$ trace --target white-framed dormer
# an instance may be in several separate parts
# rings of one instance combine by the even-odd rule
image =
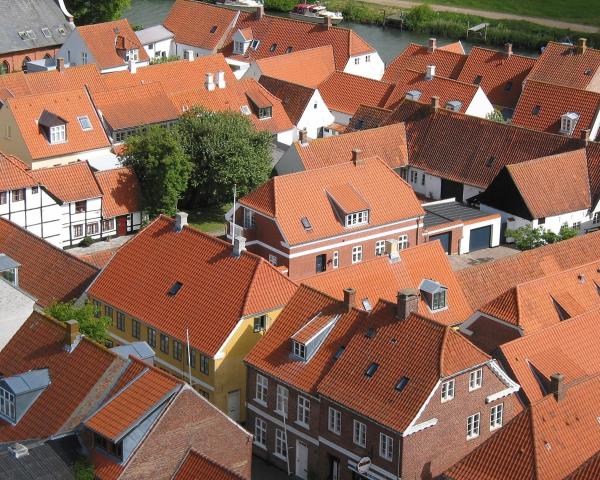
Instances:
[[[251,33],[251,29],[243,29],[245,30],[238,29],[233,36],[233,55],[245,55],[247,51],[251,44],[256,45],[255,50],[260,42],[254,42]]]
[[[335,325],[340,315],[327,315],[320,312],[291,337],[292,344],[291,349],[291,357],[304,362],[308,362],[313,357],[325,340]]]
[[[435,312],[444,310],[448,308],[447,295],[447,287],[446,287],[435,281],[429,279],[425,279],[420,283],[419,289],[431,312]]]
[[[46,110],[44,110],[38,120],[38,125],[40,129],[45,135],[50,144],[59,144],[66,143],[68,138],[67,135],[67,127],[68,121],[57,115]]]
[[[561,116],[560,127],[560,133],[568,135],[572,135],[574,131],[580,116],[577,112],[567,112]]]

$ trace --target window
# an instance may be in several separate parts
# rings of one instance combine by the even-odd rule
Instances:
[[[445,289],[441,289],[440,291],[433,293],[432,304],[432,310],[439,310],[444,308],[447,306],[446,301],[446,291]]]
[[[109,231],[114,229],[114,219],[111,219],[107,220],[103,220],[102,225],[103,232],[104,231]]]
[[[266,315],[262,315],[254,318],[254,325],[253,329],[254,333],[264,331],[266,330],[267,317]]]
[[[507,81],[504,87],[505,92],[506,91],[510,91],[512,90],[513,82],[511,81]]]
[[[545,224],[545,219],[546,221],[545,217],[540,217],[538,220],[538,225],[542,225]]]
[[[254,442],[261,447],[266,448],[267,424],[262,418],[256,417],[255,421]]]
[[[455,384],[455,380],[450,380],[442,383],[441,390],[441,399],[442,403],[448,401],[452,400],[454,398]]]
[[[269,107],[261,108],[259,110],[259,116],[258,114],[259,119],[271,118],[272,116],[272,108],[270,105]]]
[[[134,319],[132,319],[132,336],[137,339],[139,339],[141,338],[140,333],[140,322]]]
[[[246,208],[244,208],[244,228],[251,229],[249,228],[254,228],[255,224],[255,219],[252,211]]]
[[[332,267],[334,268],[338,268],[339,266],[339,253],[338,251],[334,251],[332,257]]]
[[[117,312],[116,317],[116,325],[119,330],[124,331],[125,331],[125,315],[121,312]]]
[[[154,49],[154,45],[155,44],[151,43],[147,45],[148,49],[148,50],[152,50]]]
[[[182,346],[181,342],[177,341],[178,340],[173,339],[173,350],[172,354],[174,359],[180,361],[181,361],[182,357]]]
[[[15,399],[14,395],[10,392],[0,387],[0,414],[13,420],[16,420],[16,416]]]
[[[366,55],[365,58],[365,62],[368,63],[370,62],[371,58],[371,56],[370,55]]]
[[[31,192],[33,195],[38,194],[39,190],[39,187],[38,186],[35,186],[31,187]]]
[[[4,192],[0,192],[0,205],[3,205],[7,203],[7,192],[3,191]]]
[[[472,391],[478,389],[482,386],[482,370],[481,368],[474,371],[470,372],[469,377],[469,391]]]
[[[0,75],[2,75],[10,73],[10,66],[8,62],[6,61],[2,61],[4,62],[0,63]]]
[[[362,261],[362,246],[356,246],[352,248],[352,264],[358,263]]]
[[[417,183],[418,181],[418,173],[416,171],[412,171],[412,169],[410,173],[411,183]]]
[[[405,249],[409,247],[409,243],[408,236],[406,235],[401,235],[398,239],[398,247],[400,250]]]
[[[473,82],[475,85],[479,85],[481,83],[482,77],[481,75],[477,75],[474,80]]]
[[[260,44],[260,40],[254,39],[251,43],[251,49],[252,47],[255,51],[257,49]]]
[[[288,389],[278,384],[277,388],[276,403],[276,407],[275,411],[286,418],[287,418],[288,414],[288,402],[289,394]]]
[[[156,346],[156,332],[153,328],[149,327],[147,329],[147,342],[151,347],[155,348]]]
[[[592,222],[595,224],[600,222],[600,212],[595,212],[593,215]],[[1,200],[0,198],[0,203],[2,203]]]
[[[75,202],[75,213],[81,213],[86,211],[86,202],[85,200],[83,201],[79,201]]]
[[[111,324],[113,320],[113,311],[112,307],[108,306],[105,306],[104,310],[106,311],[104,313],[106,317],[107,317],[111,320]]]
[[[87,235],[94,235],[99,233],[99,223],[91,223],[86,226],[86,229]]]
[[[168,335],[160,334],[160,350],[164,353],[168,354],[169,352],[169,339]]]
[[[369,378],[373,377],[377,370],[380,364],[373,362],[367,368],[365,372],[365,376]]]
[[[392,460],[393,454],[393,438],[385,434],[381,433],[380,434],[379,456],[387,460]]]
[[[277,44],[275,43],[273,44],[272,44],[270,48],[270,52],[274,52],[276,50],[277,46]]]
[[[366,424],[356,420],[353,420],[353,443],[357,445],[362,447],[366,447]]]
[[[288,46],[286,49],[285,53],[287,54],[292,52],[293,48],[294,47]]]
[[[577,221],[572,224],[572,228],[575,229],[579,230],[581,227],[581,221]]]
[[[23,72],[27,72],[27,63],[31,61],[31,59],[30,58],[26,56],[23,61],[22,64],[22,68]]]
[[[310,400],[307,399],[301,396],[298,396],[297,411],[297,423],[298,423],[308,428],[310,420]]]
[[[318,107],[318,103],[314,103],[313,105],[313,109],[317,109]]]
[[[384,254],[385,250],[385,241],[383,240],[379,240],[381,241],[377,241],[375,245],[375,254],[376,256],[380,256]]]
[[[209,357],[206,356],[202,354],[200,356],[200,368],[201,372],[207,375],[209,374],[209,368],[210,364],[209,361]]]
[[[503,418],[503,404],[500,404],[492,407],[490,415],[490,431],[494,430],[502,426]]]
[[[274,266],[277,266],[278,260],[276,255],[271,254],[270,253],[268,257],[269,263],[270,263]]]
[[[306,358],[306,348],[304,344],[294,341],[293,344],[293,354],[305,360]]]
[[[192,368],[195,368],[196,366],[196,350],[192,349],[189,349],[189,357],[190,358],[186,357],[186,364],[190,364],[188,365]]]
[[[218,27],[215,25],[213,25],[210,30],[210,33],[214,33],[216,32]]]
[[[357,212],[347,215],[346,214],[345,223],[346,227],[368,223],[368,210]]]
[[[88,116],[79,116],[81,117],[77,117],[77,119],[80,125],[82,130],[85,131],[92,130],[92,126],[90,120]]]
[[[83,225],[82,224],[78,225],[74,225],[73,228],[73,235],[75,238],[84,236],[83,235]]]
[[[16,202],[23,201],[25,198],[25,189],[18,189],[12,191],[12,202]]]
[[[358,57],[354,59],[354,61],[355,65],[359,65],[360,63],[360,58]]]
[[[100,304],[101,303],[96,300],[93,300],[94,312],[94,316],[95,318],[99,318],[101,313],[101,309]]]
[[[421,180],[421,185],[424,186],[425,184],[425,173],[422,173]]]
[[[238,41],[234,41],[234,53],[239,54],[244,54],[245,52],[245,43],[243,42]]]
[[[284,431],[276,428],[275,454],[283,459],[287,459],[287,442],[286,435]]]
[[[480,430],[480,413],[476,413],[476,414],[469,416],[467,420],[467,440],[475,438],[479,436]]]
[[[535,116],[539,115],[539,114],[541,110],[541,106],[539,105],[537,105],[533,107],[532,111],[532,115]]]
[[[256,381],[256,387],[255,400],[260,403],[264,404],[266,406],[267,402],[268,384],[268,379],[261,374],[257,374]]]
[[[328,414],[328,430],[340,436],[341,432],[341,412],[333,408],[329,407]]]
[[[131,49],[133,50],[128,50],[126,53],[126,58],[125,56],[126,61],[132,60],[134,61],[138,61],[138,50],[136,49]]]
[[[11,139],[12,135],[12,129],[10,125],[6,125],[5,128],[5,138],[7,139]],[[0,75],[2,75],[1,70],[0,68]]]
[[[81,55],[81,61],[82,65],[83,65],[87,64],[88,60],[88,56],[87,52],[82,52]]]

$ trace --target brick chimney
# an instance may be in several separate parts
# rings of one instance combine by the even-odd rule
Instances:
[[[426,73],[425,77],[428,81],[429,80],[433,79],[435,75],[436,67],[435,65],[427,65],[426,69]]]
[[[56,60],[56,70],[59,72],[63,72],[65,68],[64,62],[64,58],[60,57],[59,56]]]
[[[205,86],[208,91],[212,91],[215,90],[214,76],[213,73],[207,72],[205,75]]]
[[[437,47],[437,42],[436,38],[432,37],[430,37],[428,43],[428,52],[431,53],[435,52],[435,51]]]
[[[579,38],[577,42],[577,48],[576,50],[578,55],[584,54],[586,52],[587,48],[587,39],[585,38]]]
[[[409,317],[411,313],[415,313],[418,312],[419,298],[419,292],[415,289],[403,289],[398,292],[397,297],[396,314],[396,318],[400,320],[405,320]]]
[[[255,19],[258,21],[262,20],[264,16],[264,7],[265,6],[261,5],[257,7],[255,13]]]
[[[437,96],[432,96],[431,99],[431,107],[433,110],[437,110],[439,108],[440,98]]]
[[[356,148],[352,150],[352,160],[354,165],[356,166],[363,165],[364,161],[361,150]]]
[[[176,232],[181,232],[181,231],[188,223],[188,214],[185,212],[177,212],[175,216],[175,227],[174,227]]]
[[[242,252],[246,250],[245,243],[246,245],[246,238],[242,236],[236,236],[234,240],[233,251],[233,256],[237,257],[241,257]]]
[[[69,320],[65,322],[66,326],[64,349],[67,353],[73,351],[81,340],[81,336],[78,322],[75,320]]]
[[[503,46],[505,46],[505,52],[509,57],[513,55],[512,43],[507,43]]]
[[[560,401],[565,397],[566,392],[566,388],[564,382],[564,377],[561,373],[556,373],[551,375],[550,380],[550,393],[552,393],[558,403]]]
[[[344,307],[346,312],[350,312],[353,307],[355,307],[355,303],[356,293],[355,289],[349,288],[347,288],[343,290],[344,296],[344,301],[343,299]]]
[[[305,128],[301,129],[303,130],[299,130],[299,141],[302,146],[306,145],[308,144],[308,140],[307,129]]]
[[[590,129],[582,129],[581,132],[581,139],[587,147],[590,141]]]
[[[225,72],[223,71],[218,71],[216,74],[216,84],[219,89],[224,89],[226,86],[225,76]]]

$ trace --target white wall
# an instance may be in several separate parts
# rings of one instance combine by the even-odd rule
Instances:
[[[350,57],[343,71],[352,74],[378,80],[382,79],[385,69],[385,65],[377,52],[373,52],[373,53]]]
[[[486,116],[494,111],[494,107],[493,106],[486,95],[480,87],[478,87],[477,91],[467,109],[464,114],[482,118],[486,118]]]
[[[318,90],[315,90],[307,106],[298,123],[297,128],[300,130],[306,128],[308,136],[311,138],[317,138],[319,128],[330,125],[335,119],[334,115],[330,112],[325,103]]]
[[[175,49],[174,54],[178,56],[179,58],[184,59],[187,51],[190,50],[194,52],[195,57],[211,55],[214,53],[212,50],[204,49],[184,44],[179,43],[175,42]]]
[[[162,40],[154,43],[148,44],[143,45],[144,49],[150,58],[151,59],[162,56],[159,52],[166,52],[166,56],[172,56],[175,52],[175,45],[173,39],[169,37],[169,39]],[[152,49],[148,48],[152,45]]]
[[[417,169],[413,167],[409,167],[406,181],[410,184],[414,191],[433,200],[439,200],[441,196],[441,178],[427,173],[420,169]],[[415,182],[413,182],[413,172],[417,172],[417,177]],[[423,176],[425,181],[423,182]]]
[[[277,141],[283,144],[287,145],[291,145],[294,141],[296,133],[296,128],[292,128],[294,129],[287,130],[276,134]]]
[[[27,295],[19,289],[13,286],[3,278],[0,278],[0,312],[3,312],[0,316],[0,350],[2,350],[31,314],[35,303],[34,299]]]
[[[76,202],[64,204],[62,207],[62,234],[63,246],[77,245],[84,237],[88,236],[94,239],[101,239],[100,231],[101,213],[101,197],[85,200],[86,204],[86,211],[79,213],[76,212]],[[98,224],[98,234],[87,234],[88,225]],[[75,235],[75,227],[82,224],[83,230],[81,235]]]
[[[348,125],[352,117],[353,116],[346,113],[333,110],[330,110],[334,118],[335,122],[341,125]]]
[[[111,152],[111,147],[107,147],[99,149],[76,153],[68,155],[41,160],[35,160],[30,168],[35,169],[51,167],[61,165],[65,165],[80,160],[87,160],[92,167],[98,170],[104,170],[117,168],[122,166],[118,160],[117,156]]]
[[[245,71],[243,74],[244,79],[245,78],[251,78],[257,81],[259,80],[262,74],[261,70],[256,62],[252,62],[249,66]]]
[[[488,219],[475,223],[463,225],[463,235],[459,243],[459,254],[464,254],[469,252],[470,234],[471,230],[472,230],[490,225],[492,226],[491,241],[491,248],[500,245],[501,225],[501,217],[497,217],[492,219]]]
[[[86,44],[77,30],[73,30],[65,42],[61,47],[55,58],[64,58],[66,64],[72,65],[82,65],[82,52],[87,53],[87,64],[95,64],[96,60],[88,49]]]
[[[465,202],[472,197],[484,191],[484,189],[465,184],[463,184],[463,197],[462,201]]]

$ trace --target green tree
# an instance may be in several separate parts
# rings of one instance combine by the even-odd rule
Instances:
[[[494,110],[486,115],[486,119],[494,121],[500,123],[507,123],[502,113],[499,109],[495,108],[494,109]]]
[[[193,208],[226,202],[230,199],[235,185],[239,196],[244,195],[263,183],[268,179],[271,172],[271,141],[269,132],[258,132],[248,118],[238,113],[230,112],[210,112],[200,109],[193,109],[180,118],[177,127],[182,145],[194,166],[190,181],[190,189],[186,198],[188,206]]]
[[[505,235],[514,239],[516,247],[520,250],[528,250],[548,244],[554,243],[572,238],[578,234],[578,230],[570,227],[565,223],[560,229],[558,234],[540,227],[534,228],[530,225],[523,226],[517,229],[507,229]]]
[[[104,316],[96,317],[95,307],[91,303],[87,303],[82,306],[77,306],[72,302],[57,302],[46,309],[45,312],[49,315],[60,321],[77,320],[79,324],[80,331],[87,337],[92,339],[102,344],[108,339],[108,334],[107,329],[111,322],[109,318]]]
[[[187,188],[192,169],[192,165],[174,130],[162,128],[158,126],[150,126],[146,132],[132,136],[127,139],[123,164],[131,167],[135,170],[141,185],[143,197],[144,210],[152,215],[161,214],[174,215],[177,209],[177,203]]]
[[[561,240],[566,240],[575,237],[579,233],[578,229],[577,229],[570,227],[565,223],[566,224],[563,224],[559,232],[560,241]]]
[[[131,6],[131,0],[67,0],[65,3],[70,13],[74,16],[75,25],[85,25],[110,21],[120,19],[125,11]]]

